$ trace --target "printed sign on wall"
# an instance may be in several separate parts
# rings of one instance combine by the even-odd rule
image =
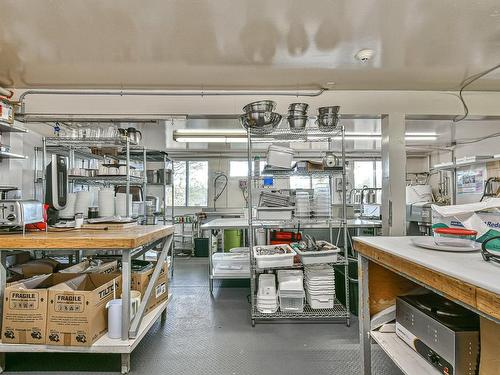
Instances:
[[[484,188],[484,183],[486,176],[486,166],[481,166],[463,170],[457,170],[457,194],[479,194],[483,192]]]

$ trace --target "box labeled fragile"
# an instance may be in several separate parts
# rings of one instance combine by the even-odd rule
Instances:
[[[77,346],[90,346],[107,332],[107,317],[106,304],[121,293],[121,274],[71,274],[73,278],[48,289],[47,329],[46,333],[47,339],[47,344],[54,345]]]
[[[48,293],[48,288],[75,277],[75,274],[54,274],[37,276],[12,283],[5,288],[2,327],[2,342],[6,343],[21,344],[46,344],[46,338],[47,315]]]
[[[154,285],[150,298],[146,306],[146,313],[158,306],[168,298],[168,266],[165,261],[158,278]],[[131,279],[131,289],[136,290],[141,292],[142,297],[145,293],[154,271],[154,267],[142,272],[133,272]]]

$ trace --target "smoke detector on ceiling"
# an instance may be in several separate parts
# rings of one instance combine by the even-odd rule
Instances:
[[[374,50],[370,49],[362,49],[355,54],[355,58],[360,61],[362,62],[366,62],[368,61],[374,56],[375,52]]]

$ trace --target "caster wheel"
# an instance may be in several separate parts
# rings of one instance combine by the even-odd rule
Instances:
[[[255,320],[252,320],[251,325],[252,323],[252,327],[255,327]]]

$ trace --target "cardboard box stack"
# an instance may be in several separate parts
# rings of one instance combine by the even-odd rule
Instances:
[[[96,262],[89,260],[84,260],[84,261],[64,269],[58,272],[65,273],[102,273],[100,274],[109,273],[115,273],[118,269],[118,265],[116,260],[104,261],[100,262]]]
[[[153,290],[145,311],[147,313],[159,305],[163,302],[167,300],[168,296],[168,267],[167,262],[165,262],[158,278],[154,285]],[[150,269],[143,272],[133,272],[131,279],[131,289],[136,290],[141,292],[141,296],[144,296],[148,285],[154,271],[154,267]]]

